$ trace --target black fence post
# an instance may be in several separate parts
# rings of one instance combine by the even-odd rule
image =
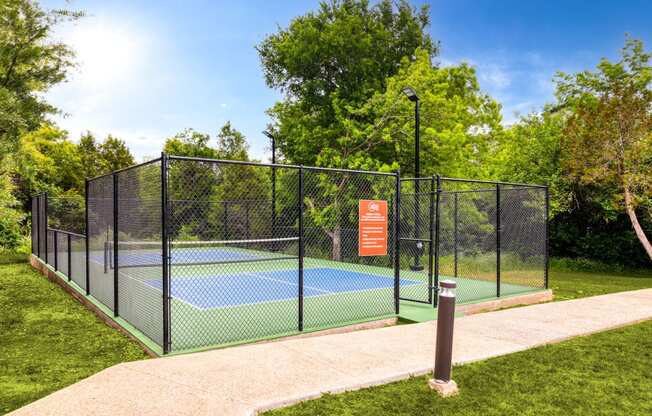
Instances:
[[[433,287],[434,259],[434,244],[435,224],[434,225],[435,208],[436,176],[435,178],[434,174],[431,178],[430,189],[429,224],[429,239],[428,262],[428,303],[432,303],[433,299],[434,285]]]
[[[400,301],[400,246],[400,192],[401,188],[400,183],[400,169],[396,174],[395,194],[394,203],[394,222],[393,226],[394,240],[394,291],[395,313],[399,315]]]
[[[30,218],[31,228],[30,232],[31,246],[31,254],[34,255],[36,246],[34,236],[35,238],[35,230],[34,228],[35,220],[34,216],[35,202],[34,203],[35,198],[31,196],[30,201],[30,213],[31,211]]]
[[[71,281],[71,235],[67,233],[67,260],[68,264],[67,271],[68,281]]]
[[[441,195],[441,177],[438,173],[436,176],[436,195],[435,218],[435,245],[434,252],[435,250],[434,277],[434,284],[431,289],[432,291],[439,290],[439,285],[440,263],[439,259],[440,251],[440,227]],[[438,302],[438,296],[433,296],[433,306],[437,308]]]
[[[272,183],[272,204],[271,219],[272,223],[271,226],[272,236],[276,236],[276,168],[274,165],[271,169]],[[273,156],[274,158],[275,149],[273,151]],[[272,162],[275,163],[275,160]]]
[[[170,273],[169,269],[170,263],[169,253],[168,224],[168,202],[167,163],[168,159],[166,153],[162,151],[161,156],[161,196],[162,226],[161,230],[162,248],[162,268],[163,280],[162,284],[163,288],[162,300],[163,318],[163,353],[166,354],[170,352],[171,343],[170,324]]]
[[[44,246],[45,262],[47,264],[49,264],[48,259],[48,194],[46,191],[43,195],[44,203],[44,228],[45,234],[44,242],[45,248]]]
[[[119,195],[119,182],[117,173],[113,173],[113,227],[113,262],[114,284],[114,316],[119,316],[119,249],[118,245],[119,241],[118,233],[119,225],[119,205],[118,201]]]
[[[37,225],[37,257],[41,258],[41,249],[40,245],[41,241],[41,236],[40,213],[41,215],[40,204],[41,197],[40,195],[36,197],[37,213],[36,217]]]
[[[454,225],[454,276],[457,277],[458,275],[458,194],[456,191],[454,194],[454,219],[453,217]]]
[[[304,320],[304,248],[305,250],[304,243],[304,170],[302,165],[299,169],[299,216],[299,254],[298,293],[299,298],[298,301],[298,330],[303,332]]]
[[[547,290],[549,286],[549,189],[546,185],[545,192],[545,208],[544,217],[545,237],[544,260],[544,286]]]
[[[54,260],[54,266],[55,272],[58,271],[58,233],[55,229],[53,232],[53,240],[54,246],[53,250]]]
[[[501,296],[501,216],[500,193],[500,184],[496,184],[496,296],[499,297]]]
[[[84,195],[85,203],[85,241],[85,260],[86,270],[85,274],[86,292],[86,296],[90,295],[90,281],[89,258],[89,183],[88,179],[85,179],[85,197]]]

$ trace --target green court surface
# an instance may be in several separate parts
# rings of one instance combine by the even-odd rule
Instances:
[[[280,259],[250,263],[194,265],[171,265],[171,290],[172,294],[170,320],[172,351],[186,351],[220,345],[227,345],[299,333],[298,264],[296,259]],[[308,332],[396,316],[394,300],[394,272],[392,268],[332,261],[305,257],[304,262],[304,279],[303,330]],[[162,341],[161,272],[159,267],[124,268],[120,272],[120,316],[157,342]],[[488,277],[472,279],[441,276],[458,282],[458,304],[496,298],[496,283]],[[400,297],[428,300],[428,277],[426,273],[402,270],[400,274]],[[436,310],[430,305],[401,301],[400,317],[415,321],[434,319]],[[534,287],[510,283],[509,277],[501,286],[501,295],[506,296],[540,290]]]
[[[304,257],[303,304],[301,308],[299,296],[299,260],[281,252],[260,251],[230,247],[228,252],[219,252],[242,261],[200,264],[171,264],[170,269],[170,308],[168,316],[172,352],[184,352],[285,336],[395,317],[395,272],[388,258],[358,258],[356,263]],[[134,262],[144,259],[152,263],[144,266],[119,267],[117,301],[115,306],[114,270],[103,262],[105,253],[93,251],[89,255],[90,300],[99,305],[111,315],[118,309],[117,322],[147,343],[158,345],[157,351],[162,350],[164,321],[162,268],[154,256],[142,256],[148,251],[131,251]],[[480,302],[496,298],[498,290],[493,261],[480,261],[474,258],[458,262],[459,277],[452,276],[455,268],[444,259],[440,266],[443,272],[439,280],[453,280],[457,282],[457,304]],[[406,299],[428,301],[430,279],[427,272],[409,270],[408,261],[399,272],[400,318],[418,322],[436,319],[436,310],[432,304],[412,302]],[[510,262],[501,272],[500,295],[508,296],[542,290],[543,272],[538,263],[529,264]],[[74,271],[71,284],[83,293],[83,273]],[[83,259],[73,252],[72,264],[81,263]],[[188,254],[186,260],[196,260]]]

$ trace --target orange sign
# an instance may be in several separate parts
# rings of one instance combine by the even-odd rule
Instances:
[[[387,201],[381,200],[359,200],[359,237],[358,244],[359,256],[382,256],[387,255],[387,248],[388,208]]]

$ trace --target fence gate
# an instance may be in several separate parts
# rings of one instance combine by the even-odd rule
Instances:
[[[399,266],[400,282],[400,289],[399,298],[403,300],[427,304],[433,304],[433,290],[437,285],[434,269],[436,242],[435,224],[437,215],[437,176],[420,178],[409,178],[401,179],[400,194]]]

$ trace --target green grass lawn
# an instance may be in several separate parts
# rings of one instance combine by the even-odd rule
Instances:
[[[565,300],[610,293],[648,288],[652,287],[652,270],[646,270],[623,272],[580,272],[553,268],[550,270],[549,285],[554,292],[555,300]]]
[[[636,325],[492,359],[453,368],[453,376],[460,388],[460,395],[444,400],[427,387],[427,377],[419,377],[386,385],[338,395],[329,395],[291,407],[268,412],[266,416],[333,415],[449,415],[453,416],[483,415],[648,415],[652,414],[652,320]]]
[[[10,411],[91,375],[107,367],[121,362],[147,358],[139,346],[120,333],[104,324],[94,315],[55,284],[49,281],[36,272],[26,263],[0,264],[0,414]]]

